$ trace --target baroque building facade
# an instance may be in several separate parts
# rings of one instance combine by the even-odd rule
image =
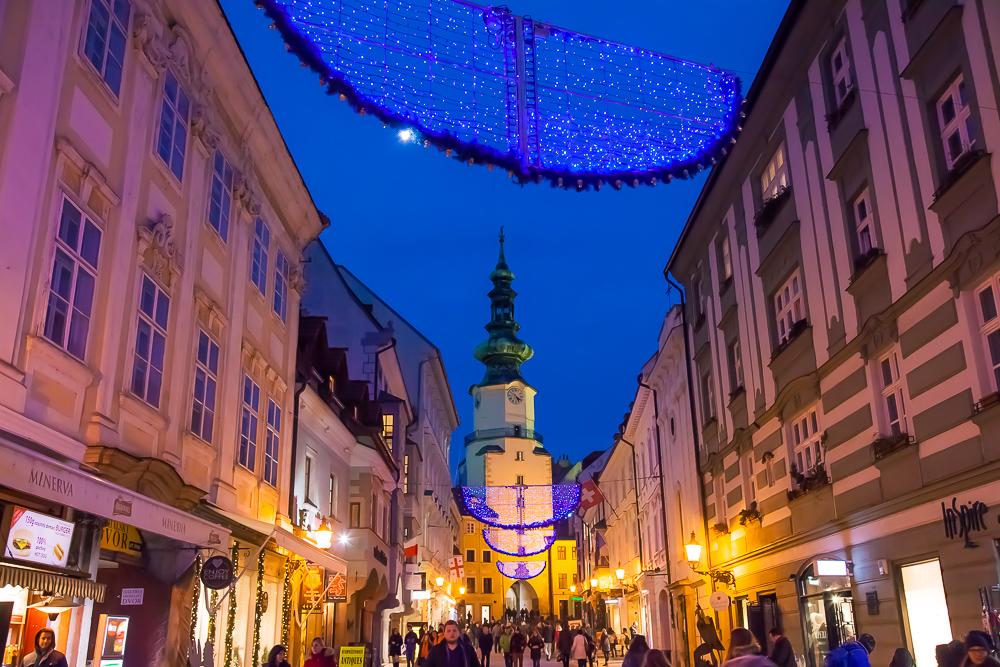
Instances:
[[[934,646],[985,625],[996,635],[998,512],[1000,501],[997,392],[1000,229],[996,151],[1000,136],[997,34],[1000,5],[981,1],[845,0],[826,3],[792,1],[747,98],[743,134],[709,176],[666,268],[686,293],[685,321],[696,421],[694,432],[708,533],[692,528],[704,551],[698,568],[735,578],[735,585],[715,582],[690,591],[687,614],[695,603],[723,630],[745,624],[765,647],[769,628],[782,626],[806,666],[815,667],[843,640],[867,631],[879,641],[871,661],[887,663],[895,646],[909,646],[920,667],[935,664]],[[716,589],[733,602],[713,613],[708,596]],[[706,639],[689,619],[690,648]]]

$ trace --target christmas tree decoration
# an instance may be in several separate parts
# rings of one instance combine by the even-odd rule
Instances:
[[[557,484],[553,485],[529,485],[461,487],[463,501],[470,514],[487,525],[500,528],[526,529],[550,526],[570,516],[577,508],[580,498],[580,486],[576,484]]]
[[[739,79],[729,71],[578,33],[511,13],[506,7],[483,7],[464,0],[257,0],[284,38],[287,47],[319,75],[329,93],[341,96],[360,114],[371,113],[383,123],[398,128],[403,143],[419,138],[459,160],[502,166],[520,183],[548,180],[559,187],[598,188],[602,181],[655,183],[670,177],[688,178],[722,154],[738,133],[742,102]]]
[[[545,561],[497,561],[496,565],[501,574],[509,578],[521,580],[535,578],[545,571],[546,565]]]
[[[236,580],[235,578],[228,591],[229,597],[228,603],[227,624],[224,640],[224,663],[225,667],[233,667],[234,663],[233,644],[233,634],[236,621],[237,602],[236,587]],[[233,565],[233,571],[238,573],[239,563],[239,544],[235,541],[231,549],[231,558]]]
[[[255,601],[253,634],[252,645],[252,652],[253,660],[257,661],[260,656],[260,633],[262,617],[265,611],[264,572],[265,551],[262,547],[258,554],[257,563],[257,580]]]
[[[484,528],[482,532],[485,542],[492,550],[506,555],[519,556],[527,556],[541,553],[550,548],[555,541],[555,529],[551,527],[528,529],[519,528],[515,529],[501,528],[490,526]]]

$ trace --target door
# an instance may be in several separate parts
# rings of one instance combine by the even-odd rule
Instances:
[[[947,602],[943,584],[939,559],[932,560],[900,566],[900,579],[903,591],[903,604],[909,642],[917,667],[932,667],[936,666],[935,645],[951,642],[951,632]]]
[[[568,600],[559,600],[559,619],[563,622],[565,622],[568,616]]]
[[[491,621],[492,617],[491,606],[485,604],[481,606],[481,623],[487,623]]]

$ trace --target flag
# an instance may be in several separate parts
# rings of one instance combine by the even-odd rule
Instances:
[[[456,581],[460,581],[465,578],[464,565],[464,561],[462,556],[453,556],[448,560],[451,580]]]
[[[593,479],[588,479],[581,485],[579,509],[585,511],[599,504],[604,501],[604,497],[597,484]]]
[[[417,538],[414,538],[404,543],[404,559],[411,559],[409,558],[417,559],[419,550]]]

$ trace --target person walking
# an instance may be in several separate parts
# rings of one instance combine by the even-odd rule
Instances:
[[[723,667],[775,667],[774,663],[766,656],[762,654],[761,648],[751,631],[745,628],[739,627],[733,629],[730,638],[730,647]]]
[[[336,662],[333,649],[326,647],[324,641],[318,637],[313,639],[310,646],[310,654],[304,663],[304,667],[336,667]]]
[[[622,646],[622,657],[626,654],[630,644],[630,638],[628,633],[626,629],[622,628],[621,634],[619,635]]]
[[[589,660],[588,653],[588,644],[586,635],[581,627],[573,636],[570,658],[576,662],[578,667],[586,667]]]
[[[463,637],[457,621],[449,620],[444,625],[441,634],[441,639],[430,651],[427,661],[428,667],[481,667],[475,652]]]
[[[500,638],[503,630],[501,622],[497,622],[493,627],[492,631],[493,639],[494,646],[497,653],[501,653]]]
[[[556,637],[556,650],[563,667],[569,667],[574,640],[573,633],[568,629],[562,629],[561,626],[557,626]]]
[[[618,635],[614,632],[613,628],[609,628],[607,632],[608,632],[610,648],[611,656],[616,658],[618,654]]]
[[[545,654],[547,660],[551,660],[553,652],[554,638],[555,629],[551,620],[546,620],[542,626],[542,635],[545,645]]]
[[[876,642],[872,635],[866,633],[861,635],[855,640],[850,640],[843,643],[828,654],[825,661],[825,667],[871,667],[869,655],[875,650]]]
[[[896,648],[890,663],[889,667],[915,667],[915,661],[911,653],[905,648]]]
[[[935,647],[936,658],[938,667],[962,667],[967,657],[967,650],[964,642],[957,640],[953,640],[946,644],[940,644]]]
[[[642,667],[645,656],[649,649],[645,636],[641,635],[636,635],[630,639],[628,650],[623,660],[622,667]]]
[[[482,667],[490,667],[491,655],[494,644],[494,637],[492,629],[484,626],[479,635],[478,643],[481,654],[481,659]]]
[[[65,655],[56,649],[56,638],[54,630],[46,627],[38,630],[34,638],[34,651],[26,655],[21,662],[22,667],[68,667]]]
[[[643,667],[672,667],[667,652],[657,649],[650,649],[646,654],[644,661]]]
[[[530,652],[530,657],[532,661],[532,667],[540,667],[541,658],[546,644],[537,626],[528,640],[527,646]]]
[[[773,648],[769,657],[772,662],[778,667],[796,667],[796,663],[793,648],[788,638],[784,636],[781,628],[776,626],[769,630],[769,635],[772,641]]]
[[[1000,662],[994,656],[990,654],[992,648],[990,638],[984,631],[971,631],[966,636],[964,642],[966,653],[966,657],[963,663],[963,667],[1000,667]]]
[[[269,652],[267,661],[264,665],[264,667],[291,667],[287,661],[287,649],[282,645],[274,645]]]
[[[403,639],[398,629],[394,629],[388,640],[388,652],[394,667],[399,667],[399,664],[402,653],[403,645]]]
[[[524,654],[527,644],[527,639],[522,631],[521,627],[515,628],[511,641],[510,649],[512,657],[512,667],[523,667],[524,661]]]
[[[421,636],[420,645],[420,651],[418,659],[418,666],[422,667],[426,666],[428,657],[431,650],[435,643],[434,632],[432,629],[428,628]]]
[[[407,667],[414,667],[416,648],[420,640],[411,627],[408,631],[404,638],[405,651]]]
[[[601,634],[600,641],[600,645],[604,658],[604,666],[607,667],[611,650],[611,645],[609,633],[606,628]]]
[[[512,667],[512,662],[513,660],[511,652],[512,630],[511,625],[506,625],[500,637],[499,642],[500,649],[504,657],[505,667]]]

